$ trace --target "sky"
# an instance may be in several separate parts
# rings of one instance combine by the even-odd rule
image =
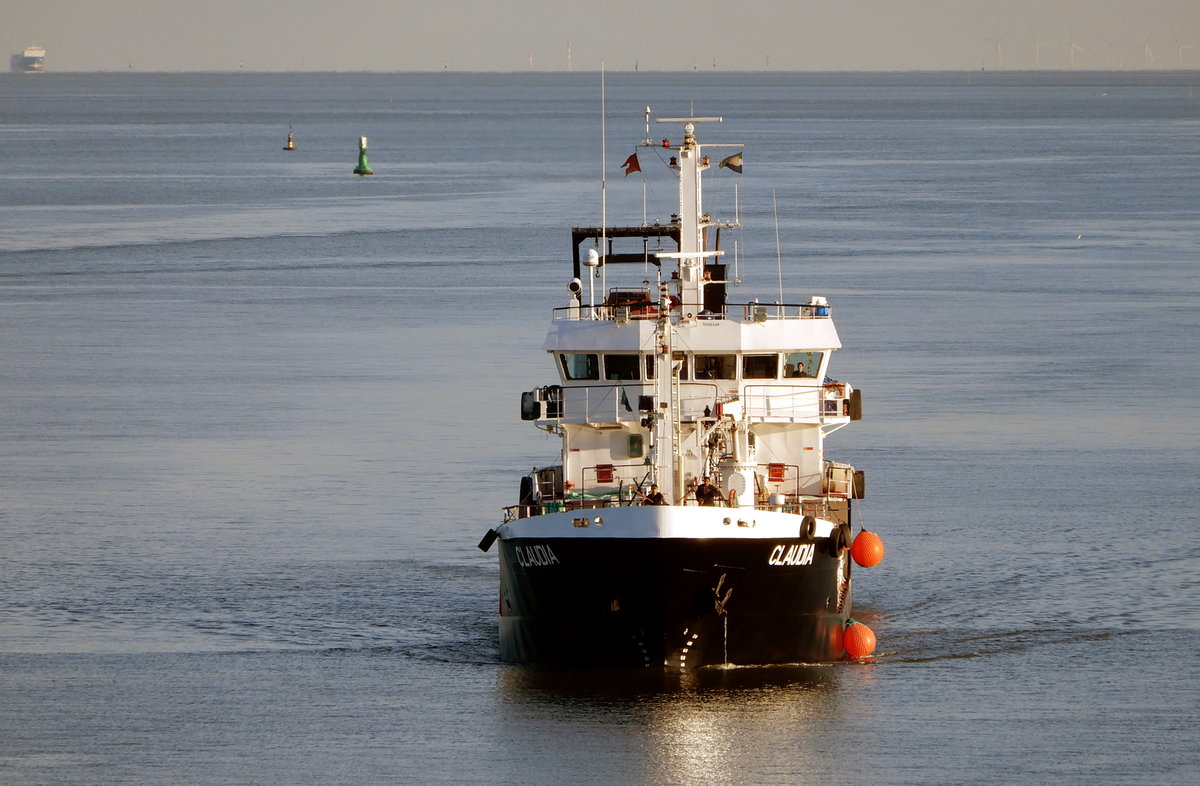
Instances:
[[[131,0],[1,0],[0,41],[10,55],[32,44],[46,47],[46,71],[490,71],[759,70],[835,71],[1200,68],[1200,0],[606,0],[597,3],[572,0]]]

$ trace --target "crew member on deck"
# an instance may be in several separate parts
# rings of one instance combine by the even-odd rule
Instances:
[[[716,506],[716,500],[720,497],[720,492],[715,485],[711,484],[711,480],[710,476],[703,476],[703,482],[696,487],[695,492],[695,497],[699,505],[704,506]]]
[[[656,484],[652,484],[649,495],[643,494],[634,486],[630,487],[642,498],[644,505],[667,505],[666,500]]]

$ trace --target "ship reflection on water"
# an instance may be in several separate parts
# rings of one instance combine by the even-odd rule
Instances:
[[[762,772],[765,762],[782,783],[820,772],[828,772],[836,753],[844,761],[854,723],[842,716],[857,717],[862,710],[862,690],[873,682],[874,668],[871,664],[840,663],[808,666],[709,668],[690,672],[654,670],[636,671],[549,671],[515,668],[502,671],[500,696],[506,719],[501,737],[505,746],[528,735],[544,740],[548,734],[567,743],[556,754],[559,759],[572,758],[579,767],[593,767],[592,779],[656,783],[740,783],[743,772]],[[545,752],[516,766],[534,766]]]

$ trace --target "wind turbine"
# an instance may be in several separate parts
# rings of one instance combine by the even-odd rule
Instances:
[[[1076,61],[1076,53],[1078,52],[1090,58],[1092,57],[1092,54],[1082,46],[1077,43],[1074,37],[1073,24],[1069,27],[1069,38],[1070,42],[1069,49],[1069,61],[1071,69],[1075,69],[1077,64]]]
[[[1041,54],[1041,49],[1044,42],[1040,42],[1032,25],[1029,25],[1029,29],[1035,48],[1035,68],[1041,69],[1042,65]]]
[[[1096,32],[1106,43],[1105,66],[1110,69],[1113,67],[1115,58],[1114,57],[1114,52],[1115,42],[1107,37],[1099,28],[1094,25],[1091,25]]]
[[[1184,68],[1184,56],[1185,50],[1197,50],[1196,46],[1186,44],[1182,44],[1179,42],[1177,34],[1172,29],[1172,37],[1176,46],[1177,58],[1177,64],[1179,68]]]
[[[1155,65],[1157,59],[1149,43],[1152,33],[1152,29],[1144,41],[1140,46],[1136,45],[1130,48],[1141,50],[1143,58],[1143,67],[1150,68]]]
[[[1070,65],[1073,70],[1076,66],[1076,53],[1079,52],[1088,57],[1092,57],[1092,54],[1082,46],[1072,41],[1070,45]]]
[[[985,37],[980,37],[984,40],[993,43],[996,48],[997,69],[1001,69],[1004,68],[1005,64],[1002,47],[1002,42],[1012,30],[1015,25],[1009,28],[999,39],[992,39]]]
[[[1072,70],[1076,68],[1076,54],[1081,53],[1090,59],[1093,54],[1079,44],[1074,36],[1074,25],[1072,21],[1069,27],[1069,63]]]

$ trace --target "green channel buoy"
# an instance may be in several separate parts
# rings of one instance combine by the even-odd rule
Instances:
[[[354,173],[362,176],[374,174],[369,166],[367,156],[367,137],[361,135],[359,145],[359,159],[357,167],[354,169]]]

